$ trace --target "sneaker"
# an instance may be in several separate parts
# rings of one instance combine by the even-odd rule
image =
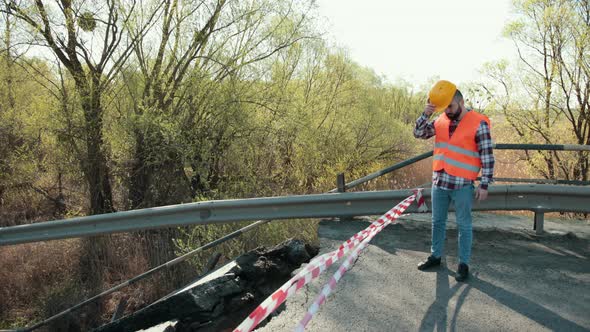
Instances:
[[[433,267],[435,267],[440,266],[441,262],[441,257],[437,258],[433,256],[429,256],[426,261],[421,262],[418,266],[418,270],[424,271]]]
[[[464,263],[460,263],[458,266],[457,273],[455,277],[456,281],[461,282],[462,282],[468,279],[469,273],[469,269],[468,265]]]

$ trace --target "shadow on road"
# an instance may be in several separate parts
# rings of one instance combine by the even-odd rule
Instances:
[[[469,281],[465,283],[455,283],[451,288],[449,282],[449,278],[454,278],[455,272],[450,271],[445,267],[441,267],[437,272],[436,287],[436,299],[427,310],[421,322],[419,331],[446,331],[448,322],[447,315],[449,301],[455,296],[457,296],[457,300],[451,320],[449,331],[457,331],[457,318],[464,303],[471,289],[475,289],[485,294],[491,298],[521,315],[526,317],[551,330],[558,331],[589,331],[587,329],[534,302],[529,300],[524,297],[497,286],[492,283],[479,278],[476,274],[471,275]]]
[[[472,316],[478,305],[480,309],[483,305],[472,301],[479,296],[489,297],[497,303],[499,312],[515,312],[514,317],[522,316],[550,330],[569,331],[589,331],[590,322],[587,313],[590,308],[590,295],[587,291],[590,272],[590,241],[567,234],[537,237],[530,234],[500,230],[476,230],[473,252],[473,271],[467,283],[456,283],[454,279],[455,273],[446,267],[454,267],[457,262],[457,245],[456,230],[447,230],[446,263],[432,273],[436,273],[436,287],[434,300],[424,312],[418,313],[422,318],[419,324],[419,331],[454,331],[462,328],[459,318],[463,310],[468,310]],[[397,259],[394,255],[417,257],[416,263],[429,255],[430,227],[416,227],[398,224],[389,226],[371,241],[371,245],[393,255],[390,259]],[[343,241],[368,226],[367,222],[343,222],[323,221],[320,225],[320,238]],[[417,278],[425,278],[422,289],[413,290],[417,294],[430,294],[429,284],[432,279],[421,273]],[[478,315],[491,315],[496,313],[483,312]],[[415,269],[415,265],[409,266],[403,265],[409,269]],[[453,310],[449,319],[449,307]],[[504,317],[493,318],[502,321]]]
[[[494,299],[503,305],[524,316],[551,330],[558,331],[587,331],[589,330],[567,319],[537,303],[526,298],[497,286],[492,283],[479,278],[475,274],[468,282],[469,286],[482,292]]]

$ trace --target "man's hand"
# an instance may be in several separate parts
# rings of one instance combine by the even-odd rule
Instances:
[[[478,201],[482,201],[488,198],[488,190],[478,187],[475,192],[475,199]]]
[[[432,114],[434,111],[436,106],[434,104],[428,103],[427,104],[424,110],[424,114],[428,116],[432,115]]]

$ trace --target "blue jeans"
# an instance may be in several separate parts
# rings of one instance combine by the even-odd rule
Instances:
[[[435,187],[432,187],[432,239],[431,254],[435,257],[442,257],[444,249],[445,236],[446,232],[446,224],[449,206],[452,200],[454,203],[458,230],[459,262],[469,264],[471,254],[472,240],[472,218],[471,214],[472,204],[474,197],[474,189],[473,185],[467,185],[462,188],[454,190],[446,190]]]

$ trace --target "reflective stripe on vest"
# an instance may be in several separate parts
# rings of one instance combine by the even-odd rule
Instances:
[[[478,173],[479,172],[481,168],[479,167],[460,162],[450,158],[445,158],[445,156],[441,154],[437,154],[439,155],[434,155],[434,160],[439,160],[443,161],[448,164],[474,172]]]
[[[446,148],[454,152],[455,152],[466,155],[467,156],[479,158],[479,156],[480,156],[478,151],[473,151],[459,147],[459,146],[452,145],[447,143],[437,142],[439,143],[435,143],[435,148]]]
[[[485,116],[470,110],[464,116],[459,123],[452,137],[449,138],[449,131],[450,121],[446,115],[442,114],[435,122],[436,137],[434,153],[433,170],[437,171],[444,170],[449,174],[468,179],[475,180],[481,168],[481,162],[480,157],[475,140],[476,133],[481,121],[485,121],[489,124],[489,119]]]

